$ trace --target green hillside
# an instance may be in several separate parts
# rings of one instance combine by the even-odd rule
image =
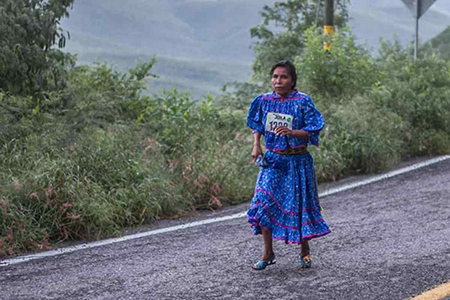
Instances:
[[[190,59],[156,55],[157,62],[152,69],[152,73],[158,76],[158,78],[148,78],[148,92],[153,93],[158,93],[163,89],[170,90],[175,87],[181,92],[189,92],[196,100],[207,94],[217,95],[220,91],[220,88],[227,83],[237,81],[242,82],[249,81],[251,76],[249,64],[240,63],[236,61],[228,63],[210,60]],[[93,62],[110,64],[114,69],[124,73],[141,61],[150,61],[153,56],[151,55],[127,53],[122,54],[118,53],[104,53],[100,55],[84,55],[83,59],[80,63],[88,63]]]
[[[446,58],[450,58],[450,26],[441,33],[430,41],[433,47],[443,54]]]
[[[98,0],[77,0],[69,18],[63,20],[63,27],[71,32],[71,39],[67,45],[66,51],[77,54],[80,65],[96,62],[107,62],[123,72],[141,60],[148,60],[156,54],[157,62],[151,71],[160,78],[149,80],[149,92],[175,88],[181,91],[189,91],[197,99],[208,93],[217,94],[222,86],[230,82],[249,80],[253,55],[249,30],[262,21],[259,12],[265,5],[271,5],[275,0],[237,0],[215,1],[182,0],[164,1],[155,0],[143,1],[134,0],[125,6],[121,0],[102,1]]]
[[[160,57],[152,70],[157,74],[159,74],[159,78],[150,80],[149,87],[150,90],[158,91],[164,88],[171,87],[177,87],[178,90],[191,92],[195,99],[206,94],[218,94],[222,86],[227,83],[237,81],[242,82],[249,81],[251,76],[249,64],[240,63],[236,61],[228,63],[209,60],[178,59],[167,57]]]

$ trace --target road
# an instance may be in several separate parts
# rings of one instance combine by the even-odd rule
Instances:
[[[7,266],[0,266],[0,300],[67,299],[295,299],[388,299],[407,299],[450,280],[450,159],[442,162],[404,174],[323,198],[324,215],[333,231],[330,235],[311,241],[313,260],[313,269],[300,269],[297,264],[298,247],[280,242],[274,243],[278,263],[262,271],[253,271],[250,266],[261,256],[262,244],[261,236],[253,236],[245,218],[241,218],[159,234],[133,240]],[[232,207],[232,211],[245,210],[247,206]]]

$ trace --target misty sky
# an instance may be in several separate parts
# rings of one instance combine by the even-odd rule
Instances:
[[[186,90],[195,89],[194,93],[212,92],[227,82],[238,80],[248,80],[251,74],[250,66],[254,56],[249,29],[259,24],[262,20],[260,13],[264,5],[272,6],[277,0],[107,0],[76,0],[69,19],[63,19],[62,26],[72,34],[65,50],[77,54],[79,63],[106,62],[124,69],[134,66],[140,59],[147,60],[153,55],[157,55],[158,63],[153,70],[161,77],[157,84],[164,88],[174,85]],[[414,39],[415,22],[409,9],[399,0],[353,0],[349,9],[352,29],[359,43],[366,46],[376,54],[380,38],[393,41],[396,36],[404,46]],[[438,0],[420,20],[420,35],[422,43],[436,36],[450,25],[450,0]],[[202,74],[197,66],[207,66],[209,74]],[[198,85],[199,77],[203,79],[208,78],[211,82]]]
[[[252,42],[250,38],[249,29],[262,21],[259,12],[264,4],[272,5],[276,0],[223,0],[219,1],[207,0],[130,0],[126,2],[119,0],[76,0],[71,17],[63,22],[63,26],[71,32],[72,39],[68,44],[68,50],[82,53],[93,52],[144,52],[178,57],[197,58],[214,57],[227,59],[234,58],[242,61],[251,59],[253,53],[250,47]],[[355,34],[363,44],[367,41],[369,47],[377,47],[380,37],[392,40],[396,34],[403,44],[412,39],[414,32],[414,21],[407,7],[399,0],[353,0],[350,9],[351,24]],[[450,25],[450,1],[438,0],[421,19],[421,32],[422,41],[430,39]]]

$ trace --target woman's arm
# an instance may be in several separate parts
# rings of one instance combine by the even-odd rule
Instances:
[[[260,143],[261,133],[256,131],[253,134],[253,149],[251,155],[253,158],[254,163],[259,155],[262,155],[262,151]]]

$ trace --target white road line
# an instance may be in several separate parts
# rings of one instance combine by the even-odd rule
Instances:
[[[37,259],[65,254],[85,249],[89,249],[97,247],[126,241],[163,233],[181,230],[193,227],[230,220],[245,217],[247,212],[242,212],[237,214],[221,217],[208,219],[155,230],[139,233],[118,238],[115,238],[73,246],[45,252],[8,259],[0,261],[0,267],[12,265],[21,263]],[[331,189],[319,194],[319,197],[322,198],[344,191],[369,184],[378,181],[386,179],[415,170],[421,168],[449,159],[450,159],[450,155],[435,158],[381,175],[365,180],[342,186],[342,187]]]
[[[324,197],[344,191],[358,187],[362,186],[378,181],[386,179],[418,169],[440,162],[449,159],[450,155],[446,155],[432,159],[419,163],[406,167],[384,174],[370,178],[369,179],[357,182],[337,188],[331,189],[324,192],[319,195],[319,197]]]

